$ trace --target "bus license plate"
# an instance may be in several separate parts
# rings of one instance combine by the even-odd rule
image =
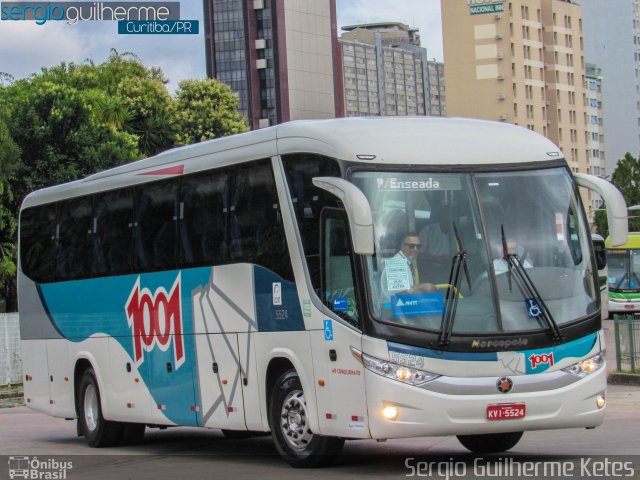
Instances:
[[[488,405],[486,412],[487,420],[504,420],[525,418],[526,412],[526,405],[523,403],[516,403],[512,404],[500,404]]]

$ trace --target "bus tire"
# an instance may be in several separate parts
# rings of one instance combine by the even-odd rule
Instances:
[[[484,454],[505,452],[516,446],[524,432],[511,432],[509,433],[483,434],[471,435],[458,435],[457,438],[462,445],[473,453]]]
[[[84,372],[80,381],[78,393],[78,403],[80,427],[90,447],[96,448],[114,446],[120,443],[122,437],[123,429],[122,424],[105,420],[102,413],[101,406],[100,392],[93,368],[88,368]]]
[[[311,468],[325,466],[333,462],[339,454],[344,444],[344,438],[323,436],[312,433],[309,427],[308,416],[305,399],[300,380],[295,370],[288,370],[280,376],[273,387],[269,407],[269,422],[273,438],[277,451],[287,463],[296,468]]]

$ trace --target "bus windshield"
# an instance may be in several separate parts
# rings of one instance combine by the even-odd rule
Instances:
[[[445,316],[452,334],[493,333],[553,329],[599,311],[598,297],[591,260],[590,239],[568,171],[562,167],[538,170],[482,173],[443,173],[439,171],[356,172],[352,180],[367,196],[373,211],[376,253],[369,261],[370,306],[377,320],[419,329],[441,331],[445,326]]]
[[[612,292],[636,292],[640,291],[640,249],[609,249],[607,252],[609,290]]]

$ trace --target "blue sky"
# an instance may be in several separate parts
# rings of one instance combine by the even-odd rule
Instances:
[[[112,48],[120,52],[134,52],[146,66],[160,66],[170,81],[169,88],[174,90],[180,80],[188,78],[202,78],[206,75],[203,27],[201,23],[199,35],[117,35],[117,22],[80,22],[74,25],[53,21],[38,25],[31,21],[1,21],[0,26],[0,72],[6,72],[19,79],[40,71],[41,67],[56,65],[63,61],[80,63],[89,58],[98,64],[107,58]],[[427,49],[430,57],[442,60],[442,46],[440,20],[440,0],[337,0],[338,26],[365,22],[388,21],[400,21],[420,28],[422,43]],[[202,0],[181,0],[181,18],[203,20]]]

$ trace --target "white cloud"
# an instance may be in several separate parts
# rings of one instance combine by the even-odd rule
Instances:
[[[63,61],[80,63],[90,59],[99,64],[108,57],[112,47],[121,52],[134,52],[146,66],[159,66],[170,80],[169,89],[173,91],[180,80],[187,78],[203,78],[206,74],[202,0],[181,1],[181,18],[200,20],[200,35],[117,35],[117,23],[94,21],[69,25],[64,22],[50,21],[43,25],[37,25],[31,21],[0,21],[0,71],[9,73],[18,79],[39,72],[41,68],[56,65]],[[355,23],[379,21],[400,21],[419,28],[423,44],[430,56],[442,60],[440,0],[337,0],[338,26]]]
[[[88,59],[101,64],[109,55],[113,47],[119,52],[134,52],[145,66],[161,68],[170,81],[168,86],[171,91],[175,90],[179,81],[188,78],[203,78],[206,74],[202,1],[181,2],[181,18],[191,20],[200,20],[200,33],[196,35],[117,35],[117,22],[105,21],[91,21],[70,25],[65,22],[51,21],[39,26],[34,21],[0,21],[0,72],[6,72],[18,79],[40,71],[41,67],[49,67],[64,62],[81,63]]]
[[[435,58],[442,61],[443,57],[441,15],[440,0],[337,0],[338,25],[339,33],[342,26],[351,24],[381,22],[385,21],[400,22],[419,28],[422,46],[426,48],[430,58]]]
[[[59,63],[63,60],[70,61],[80,61],[83,53],[83,40],[78,31],[70,30],[67,25],[52,22],[39,26],[32,22],[6,22],[1,23],[0,36],[0,70],[11,74],[16,78],[21,78],[40,71],[40,67],[48,67]]]

